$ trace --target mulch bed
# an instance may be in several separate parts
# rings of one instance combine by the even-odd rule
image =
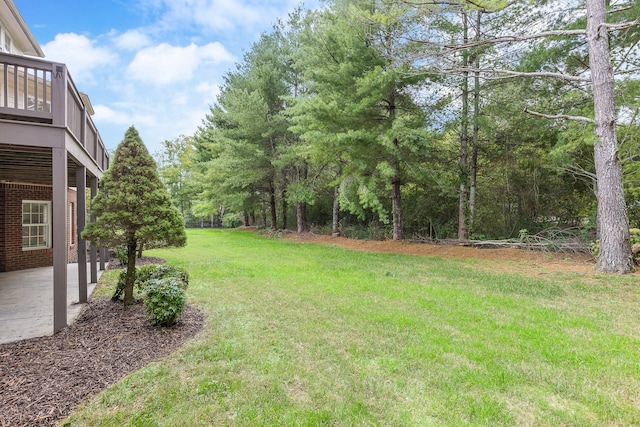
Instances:
[[[195,307],[187,306],[177,324],[170,328],[153,327],[146,318],[144,304],[138,303],[125,309],[121,301],[114,302],[107,298],[91,298],[76,321],[56,335],[0,345],[0,426],[54,426],[68,415],[85,400],[118,381],[128,374],[172,352],[199,332],[205,324],[205,315]]]
[[[166,260],[161,258],[154,257],[148,256],[144,256],[140,258],[136,258],[136,266],[140,266],[150,264],[162,264],[166,262]],[[107,269],[121,269],[126,267],[126,265],[122,265],[120,261],[116,257],[112,257],[107,265]]]

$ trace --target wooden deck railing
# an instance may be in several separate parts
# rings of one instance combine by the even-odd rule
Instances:
[[[83,146],[89,155],[103,171],[108,167],[108,155],[98,131],[65,65],[33,58],[0,53],[0,119],[33,122],[66,128],[76,141]]]

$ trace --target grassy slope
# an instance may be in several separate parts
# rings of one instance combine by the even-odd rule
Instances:
[[[92,400],[71,418],[72,425],[194,426],[199,425],[491,425],[640,425],[640,293],[630,278],[588,277],[573,275],[542,279],[474,270],[474,260],[456,261],[408,256],[354,252],[330,246],[303,244],[261,237],[248,232],[191,229],[187,248],[152,252],[191,271],[190,300],[208,313],[209,324],[199,337],[177,353],[130,376]]]

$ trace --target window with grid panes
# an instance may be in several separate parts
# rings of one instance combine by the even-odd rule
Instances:
[[[22,206],[22,246],[23,250],[40,249],[51,248],[51,203],[46,201],[23,201]]]

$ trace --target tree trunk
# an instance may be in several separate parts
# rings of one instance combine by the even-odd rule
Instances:
[[[466,70],[463,74],[462,89],[462,101],[461,124],[460,140],[459,177],[460,182],[459,189],[459,216],[458,239],[465,239],[468,237],[466,223],[466,209],[468,201],[468,101],[469,93],[468,82],[469,74]],[[463,27],[463,36],[465,46],[468,42],[468,24],[466,11],[462,11]],[[463,54],[463,61],[462,65],[465,70],[468,66],[468,51],[464,49]]]
[[[288,205],[286,197],[286,189],[283,189],[282,193],[281,194],[282,202],[281,200],[282,208],[282,230],[286,230],[287,228],[287,215]]]
[[[140,244],[138,248],[137,249],[137,258],[142,258],[143,250],[143,244]]]
[[[243,220],[243,224],[246,228],[247,227],[250,225],[249,220],[249,216],[246,210],[243,210],[242,212]]]
[[[134,301],[133,294],[135,279],[136,251],[137,246],[137,242],[134,238],[133,240],[129,240],[127,247],[127,267],[125,279],[124,300],[124,305],[127,306],[132,305]]]
[[[629,273],[633,268],[630,245],[629,224],[623,189],[621,163],[619,157],[615,124],[614,79],[611,63],[607,28],[603,26],[606,22],[605,0],[586,0],[587,12],[587,37],[589,52],[589,62],[593,87],[594,106],[596,126],[595,133],[597,139],[594,145],[594,159],[598,186],[597,201],[597,219],[600,236],[599,254],[596,267],[597,272],[614,273]]]
[[[282,188],[281,195],[282,217],[282,230],[286,230],[288,221],[287,214],[288,209],[287,194],[287,189],[288,185],[286,173],[282,170]]]
[[[296,202],[296,214],[297,232],[302,233],[308,230],[307,219],[307,202]],[[298,169],[298,182],[301,182],[308,186],[307,177],[308,179],[308,165],[305,161],[302,167]]]
[[[303,202],[296,203],[297,225],[297,232],[300,233],[307,231],[307,227],[306,212],[307,204]]]
[[[334,196],[332,214],[332,237],[340,237],[339,224],[339,214],[340,210],[339,199],[340,190],[338,185],[334,189]]]
[[[271,226],[273,230],[277,230],[277,209],[276,204],[275,189],[272,181],[269,185],[270,201]]]
[[[475,208],[478,162],[477,163],[479,143],[479,114],[480,86],[480,74],[477,70],[474,75],[473,104],[474,108],[473,115],[473,143],[471,161],[471,168],[469,192],[469,214],[467,234],[473,233],[475,225]],[[480,33],[482,12],[477,10],[476,29],[475,39],[479,41],[481,36],[481,31]],[[480,55],[477,50],[474,54],[474,66],[476,70],[480,69]]]
[[[249,222],[250,226],[255,226],[256,224],[255,210],[253,209],[252,209],[249,214]]]
[[[395,150],[392,161],[395,171],[395,175],[391,178],[392,190],[391,198],[392,200],[392,209],[393,231],[392,240],[402,240],[403,236],[403,224],[401,198],[401,168],[399,156],[400,156],[399,142],[398,138],[394,138],[393,142]],[[389,95],[389,117],[392,127],[396,117],[396,107],[395,103],[396,95],[395,90]]]
[[[401,195],[401,181],[398,175],[393,177],[392,186],[392,201],[393,223],[393,240],[403,240],[403,222],[402,218]]]
[[[267,229],[267,216],[266,212],[265,203],[264,199],[263,199],[261,204],[262,206],[261,212],[263,228]]]

